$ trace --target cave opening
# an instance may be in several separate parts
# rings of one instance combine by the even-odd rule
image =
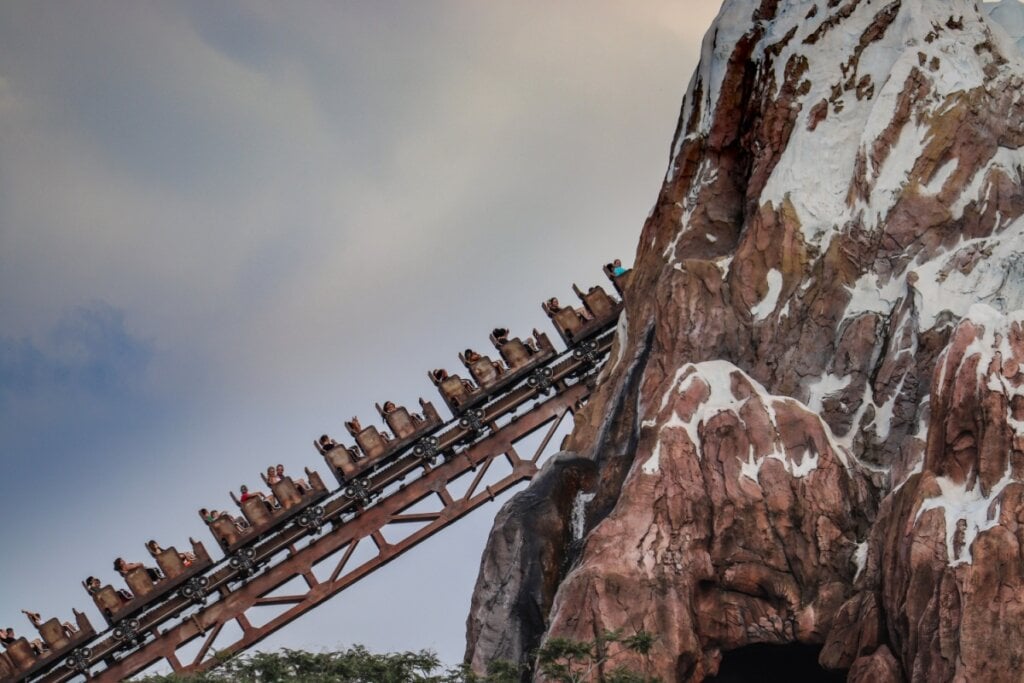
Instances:
[[[846,680],[847,671],[823,669],[818,662],[822,646],[795,643],[786,645],[755,644],[723,653],[723,658],[717,675],[705,679],[705,683],[750,683],[803,682],[840,683]]]

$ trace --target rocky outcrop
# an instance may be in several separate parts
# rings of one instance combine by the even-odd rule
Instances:
[[[659,388],[642,429],[638,451],[650,454],[635,461],[614,511],[588,536],[583,559],[560,584],[549,631],[582,640],[625,626],[659,634],[659,648],[683,656],[656,659],[648,671],[664,680],[703,677],[716,671],[722,652],[749,643],[821,642],[830,626],[819,616],[833,614],[847,597],[857,561],[858,540],[868,529],[860,510],[873,508],[865,478],[819,417],[792,399],[774,396],[729,362],[712,361],[683,366]],[[625,652],[615,664],[644,666]],[[708,641],[718,644],[712,651],[702,647]]]
[[[484,671],[489,660],[518,660],[521,653],[533,651],[539,645],[560,576],[564,573],[573,541],[581,541],[583,529],[582,506],[586,498],[580,491],[594,487],[597,465],[591,460],[566,454],[557,454],[546,463],[528,490],[512,499],[501,508],[488,541],[467,624],[468,651],[477,655],[468,659],[476,669]]]
[[[870,651],[885,641],[898,654],[908,678],[915,680],[1014,680],[1019,673],[1022,655],[1012,644],[1024,642],[1024,430],[1024,377],[1019,366],[1024,359],[1024,312],[1009,319],[984,305],[974,307],[957,327],[937,366],[927,447],[920,472],[912,475],[889,499],[871,540],[869,568],[858,586],[860,593],[838,614],[828,648],[836,653],[829,663],[839,666],[851,662],[864,666]],[[878,606],[888,615],[889,634],[865,630],[865,605]],[[856,654],[843,646],[853,632],[859,632],[861,646]]]
[[[508,628],[521,628],[520,645],[496,648],[471,638],[470,657],[476,666],[496,655],[529,663],[527,643],[556,636],[591,639],[606,629],[644,629],[659,636],[649,657],[632,663],[668,680],[700,680],[717,672],[723,654],[756,644],[819,645],[821,666],[848,672],[850,680],[1000,680],[1014,677],[1013,648],[992,649],[1021,632],[1019,575],[1017,421],[1024,425],[1024,399],[1017,395],[1019,321],[1011,313],[1024,307],[1024,148],[1024,68],[1015,43],[971,1],[727,0],[708,36],[684,102],[662,191],[643,229],[612,361],[565,447],[596,465],[595,499],[586,507],[584,543],[568,569],[548,567],[534,583],[557,587],[528,625],[509,614]],[[473,605],[495,595],[487,576],[490,545]],[[535,570],[522,554],[506,571],[523,576]],[[565,542],[556,525],[547,542]]]

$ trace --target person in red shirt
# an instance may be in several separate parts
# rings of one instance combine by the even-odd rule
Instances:
[[[246,485],[241,485],[240,490],[241,495],[239,501],[243,503],[252,498],[263,498],[263,494],[259,492],[251,493],[248,489]]]
[[[270,512],[273,512],[273,508],[275,507],[273,499],[268,497],[260,491],[250,493],[246,485],[242,485],[240,488],[241,495],[239,501],[241,503],[253,498],[257,498],[262,501]]]

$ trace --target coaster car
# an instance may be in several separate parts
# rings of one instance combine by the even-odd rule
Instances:
[[[41,657],[36,652],[25,637],[21,637],[6,646],[6,655],[11,666],[15,672],[19,672],[26,671],[32,668]]]
[[[81,644],[95,638],[95,630],[84,613],[73,610],[76,624],[72,625],[54,618],[38,623],[33,622],[45,647],[39,655],[26,638],[20,638],[7,647],[7,652],[0,654],[0,681],[27,676],[40,669],[48,663],[59,659]]]
[[[173,547],[155,551],[151,548],[147,548],[165,577],[162,582],[174,583],[178,583],[210,567],[213,563],[202,543],[189,538],[192,548],[191,553],[180,553]]]
[[[622,303],[612,298],[599,286],[591,287],[585,294],[574,283],[573,290],[583,303],[582,309],[559,305],[557,298],[550,299],[541,306],[549,317],[566,345],[571,347],[605,329],[617,319],[622,307]]]
[[[371,459],[376,459],[388,450],[393,437],[387,432],[381,432],[376,426],[370,425],[370,426],[356,430],[349,428],[350,435],[355,439],[357,445],[365,457]]]
[[[535,342],[529,338],[525,343],[518,338],[512,338],[502,343],[492,332],[491,339],[506,363],[499,372],[495,362],[483,354],[478,358],[468,359],[465,353],[460,353],[459,358],[479,382],[478,386],[455,375],[436,370],[427,374],[435,385],[454,416],[461,416],[469,410],[485,403],[500,392],[517,384],[535,369],[554,357],[556,353],[547,336],[534,329]]]
[[[593,286],[585,293],[580,290],[574,283],[573,288],[574,292],[583,303],[592,320],[601,320],[617,316],[620,307],[618,303],[607,294],[601,286]]]
[[[477,354],[472,358],[461,351],[458,358],[469,371],[480,390],[486,391],[493,387],[506,372],[504,364],[500,361],[493,361],[489,356]]]
[[[395,437],[385,439],[375,427],[362,428],[355,435],[357,446],[347,447],[332,440],[314,442],[317,449],[325,459],[340,484],[351,482],[357,477],[390,462],[393,457],[423,437],[432,433],[442,426],[443,422],[433,404],[420,398],[421,415],[411,414],[405,407],[395,406],[390,402],[376,406],[379,413],[394,433]]]
[[[262,537],[268,532],[278,527],[304,509],[327,496],[329,492],[323,483],[318,473],[305,468],[309,488],[300,492],[291,477],[285,476],[276,484],[271,487],[279,506],[269,505],[267,500],[259,496],[248,497],[243,503],[232,491],[231,497],[241,511],[248,524],[240,529],[230,515],[222,514],[212,521],[207,522],[212,533],[224,551],[229,554],[242,547]]]
[[[127,571],[123,576],[130,592],[119,590],[108,584],[93,593],[83,581],[83,585],[110,626],[149,607],[193,576],[204,572],[214,564],[201,542],[190,539],[192,548],[191,555],[195,560],[189,560],[188,565],[174,547],[154,553],[147,545],[147,549],[156,561],[163,575],[160,579],[154,580],[147,568],[142,566]]]
[[[431,404],[419,398],[422,413],[418,414],[409,412],[404,406],[396,406],[391,402],[386,402],[383,406],[376,403],[376,407],[381,417],[391,429],[397,440],[401,442],[411,437],[421,435],[425,426],[440,426],[440,418]]]
[[[16,668],[9,654],[5,650],[5,652],[0,653],[0,680],[14,679],[16,672]]]
[[[427,374],[438,389],[449,410],[456,416],[468,408],[468,404],[474,397],[479,395],[479,388],[469,380],[461,378],[458,374],[450,375],[444,370],[436,370]]]
[[[500,338],[492,332],[490,336],[490,341],[498,351],[507,366],[509,372],[514,372],[529,364],[540,349],[535,339],[542,339],[546,346],[551,347],[547,341],[547,337],[535,329],[533,337],[528,337],[526,342],[517,337],[510,339],[506,337]]]
[[[612,283],[617,292],[622,295],[632,276],[632,269],[628,269],[616,276],[615,271],[616,266],[612,263],[604,265],[603,270],[605,274]]]
[[[98,609],[103,615],[107,623],[111,625],[120,618],[134,611],[126,609],[129,604],[135,603],[135,596],[127,591],[115,589],[112,585],[107,584],[91,591],[89,585],[83,581],[83,586],[91,596]],[[126,583],[129,578],[126,576]]]

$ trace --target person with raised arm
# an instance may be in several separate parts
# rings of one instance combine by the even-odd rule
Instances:
[[[128,572],[141,568],[145,570],[151,580],[155,583],[164,578],[157,568],[144,566],[141,562],[127,562],[122,558],[119,557],[114,560],[114,568],[122,577],[126,576]]]
[[[344,424],[346,428],[353,437],[356,437],[363,429],[359,420],[357,416],[353,416],[350,420],[345,422]]]

